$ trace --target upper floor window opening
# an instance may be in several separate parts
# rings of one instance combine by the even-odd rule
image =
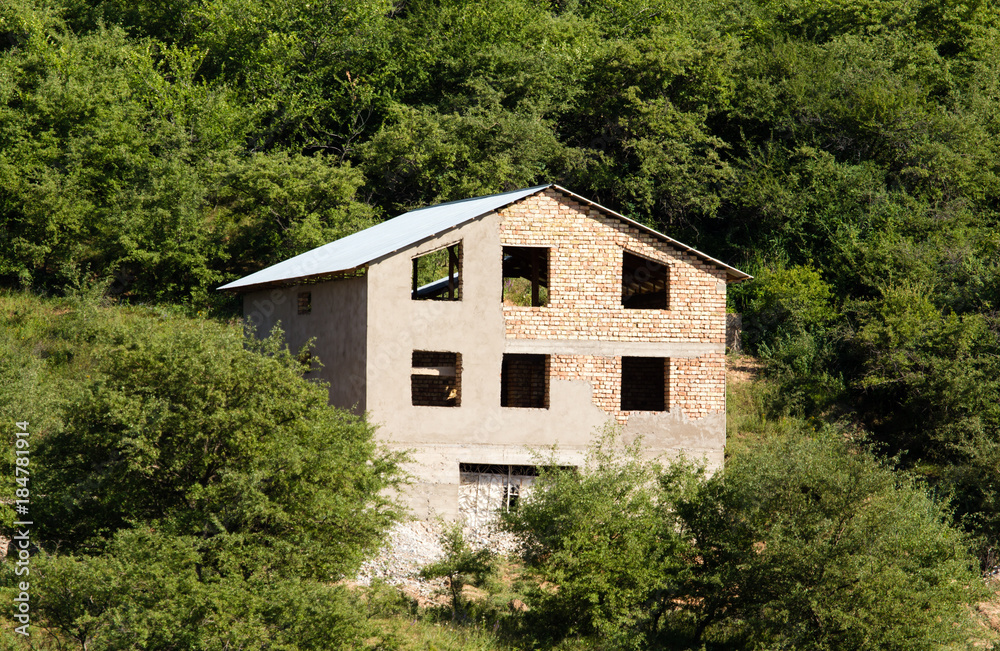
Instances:
[[[622,305],[628,309],[669,309],[669,267],[665,263],[642,257],[627,251],[623,251],[622,276]]]
[[[537,307],[547,305],[549,300],[549,249],[540,247],[503,246],[503,275],[502,298],[504,305]]]
[[[620,407],[622,411],[668,411],[669,399],[669,383],[668,379],[669,367],[669,359],[656,357],[621,357],[621,398]]]
[[[502,358],[501,377],[501,407],[549,409],[549,375],[550,359],[548,355],[532,354],[511,354],[505,353]]]
[[[459,242],[412,259],[412,282],[411,299],[416,300],[444,300],[457,301],[461,300],[461,242]]]

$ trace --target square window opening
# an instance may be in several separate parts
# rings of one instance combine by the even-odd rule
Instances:
[[[461,402],[461,354],[452,352],[413,351],[411,375],[411,401],[413,406],[459,407]]]
[[[461,242],[460,242],[412,259],[412,282],[411,299],[416,300],[428,300],[457,301],[461,300],[461,265],[462,259]]]
[[[504,305],[513,306],[528,306],[537,307],[547,305],[549,301],[549,249],[540,247],[527,247],[503,246],[503,273],[502,300]]]
[[[644,357],[622,357],[621,388],[621,411],[666,411],[669,402],[667,394],[668,384],[667,372],[668,367],[668,358]]]
[[[311,292],[299,292],[297,298],[297,313],[300,315],[311,314]]]
[[[501,379],[501,407],[549,409],[549,356],[530,354],[504,354],[502,362]]]
[[[623,251],[622,278],[622,305],[628,309],[668,309],[669,299],[669,266],[661,262],[635,255],[627,251]]]

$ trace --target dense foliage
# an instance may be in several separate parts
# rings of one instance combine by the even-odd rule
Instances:
[[[641,459],[639,449],[615,451],[613,438],[605,438],[581,473],[554,468],[544,476],[532,499],[504,517],[506,527],[524,537],[528,564],[557,589],[536,588],[531,598],[531,633],[546,642],[582,635],[599,640],[601,648],[818,649],[933,649],[967,640],[968,605],[980,595],[977,566],[960,533],[949,524],[948,514],[910,479],[895,473],[866,453],[849,447],[834,432],[810,433],[799,428],[788,435],[755,442],[729,457],[725,470],[706,480],[700,470],[682,463],[664,469]]]
[[[401,481],[397,457],[378,449],[365,419],[328,406],[325,387],[302,378],[307,368],[281,344],[281,332],[253,344],[238,326],[159,310],[101,307],[85,296],[56,302],[4,295],[0,299],[0,337],[6,378],[0,408],[3,419],[30,422],[28,479],[16,485],[12,457],[3,455],[5,491],[30,493],[31,542],[38,548],[30,569],[36,624],[91,649],[357,648],[367,636],[347,590],[330,584],[354,573],[361,561],[381,544],[386,530],[400,517],[399,507],[384,492]],[[20,582],[10,561],[0,571],[5,588]],[[5,527],[24,517],[8,513]]]
[[[101,278],[122,303],[207,309],[232,308],[215,286],[413,207],[554,181],[756,275],[756,280],[730,288],[731,308],[744,314],[747,350],[761,357],[776,390],[768,394],[767,419],[796,415],[865,432],[868,451],[917,477],[950,504],[952,517],[970,533],[984,569],[1000,563],[1000,86],[1000,9],[994,0],[837,0],[821,3],[792,0],[175,0],[6,0],[0,4],[0,286],[63,296]],[[365,425],[338,415],[299,412],[287,405],[199,410],[218,396],[198,383],[200,371],[224,393],[242,390],[258,372],[291,387],[292,362],[272,354],[268,365],[229,342],[213,351],[214,325],[179,326],[177,342],[167,335],[100,332],[83,323],[72,335],[47,336],[40,349],[1,356],[0,406],[27,405],[51,437],[52,460],[78,435],[93,444],[69,457],[52,487],[52,534],[77,555],[105,546],[123,559],[147,537],[119,538],[142,521],[199,541],[195,554],[214,554],[213,567],[236,568],[257,557],[304,572],[337,572],[355,562],[381,525],[340,532],[365,543],[354,550],[288,557],[287,525],[299,515],[282,496],[308,491],[310,507],[343,515],[340,493],[309,492],[332,478],[296,473],[293,454],[287,482],[271,481],[275,460],[248,463],[214,476],[216,460],[264,458],[280,443],[259,433],[264,419],[287,416],[289,439],[306,451],[319,443],[318,430],[331,425],[362,455]],[[175,427],[220,455],[196,459],[172,438]],[[631,610],[591,613],[593,630],[640,617]],[[154,474],[162,461],[184,486],[175,490]],[[625,604],[644,584],[638,580],[614,588]],[[320,520],[295,545],[337,527]],[[133,377],[170,389],[161,395],[131,384]],[[312,405],[320,398],[300,387],[289,393]],[[227,427],[241,408],[245,429]],[[178,359],[193,364],[188,372],[168,366]],[[631,551],[607,548],[626,562]]]

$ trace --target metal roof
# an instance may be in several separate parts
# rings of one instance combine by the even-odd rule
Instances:
[[[743,280],[750,276],[673,239],[556,185],[548,184],[505,193],[451,202],[414,210],[361,231],[309,251],[222,286],[219,290],[243,290],[325,276],[353,270],[385,256],[422,241],[551,187],[580,201],[652,234],[678,248],[692,253],[725,269],[730,281]]]
[[[522,199],[549,186],[539,186],[495,195],[450,202],[411,211],[371,227],[304,253],[222,286],[218,289],[232,290],[348,271],[360,267],[377,259]]]

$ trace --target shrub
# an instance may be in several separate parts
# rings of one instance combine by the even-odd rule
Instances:
[[[542,473],[530,499],[502,516],[504,528],[522,537],[525,562],[545,582],[528,596],[532,610],[526,613],[536,636],[552,639],[581,635],[637,645],[658,626],[660,619],[672,609],[672,600],[680,594],[690,572],[687,559],[691,551],[669,506],[698,476],[697,470],[679,464],[666,471],[642,459],[640,442],[624,448],[611,430],[592,449],[582,472],[553,466]]]
[[[544,475],[534,498],[503,518],[507,528],[523,536],[526,561],[548,585],[530,596],[532,611],[526,614],[552,641],[579,635],[590,637],[603,648],[931,649],[965,640],[969,605],[984,592],[963,535],[949,525],[950,515],[907,476],[894,473],[870,455],[847,445],[837,431],[814,432],[803,424],[794,432],[743,446],[720,472],[708,479],[683,461],[663,468],[642,460],[637,445],[624,454],[614,451],[611,438],[602,439],[582,473],[554,469]]]
[[[728,460],[725,471],[706,482],[695,498],[678,502],[679,513],[699,552],[689,605],[698,617],[697,637],[707,641],[724,640],[755,648],[836,649],[929,649],[962,642],[968,631],[959,624],[967,621],[968,606],[983,590],[963,536],[949,525],[949,514],[908,477],[893,472],[867,454],[850,448],[831,430],[811,437],[801,434],[760,442]]]
[[[171,317],[155,325],[119,332],[101,352],[99,364],[68,411],[66,427],[42,440],[33,459],[41,465],[37,486],[40,533],[49,546],[60,545],[64,550],[99,551],[103,539],[140,521],[181,536],[194,536],[219,573],[271,571],[326,579],[345,575],[379,544],[383,533],[397,516],[396,506],[381,493],[399,479],[395,458],[378,452],[371,428],[363,419],[328,406],[325,388],[302,379],[303,368],[290,353],[280,350],[280,333],[275,333],[260,351],[249,349],[240,328]]]

